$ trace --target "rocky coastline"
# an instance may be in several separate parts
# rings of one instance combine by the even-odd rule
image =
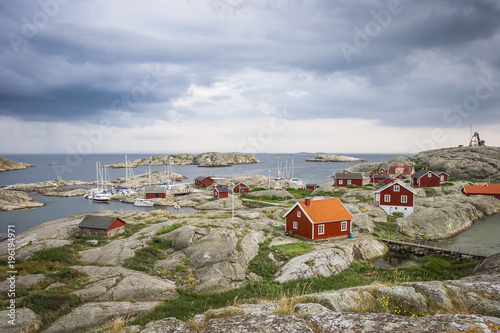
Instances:
[[[367,160],[359,158],[347,156],[339,155],[318,155],[314,157],[306,160],[306,162],[367,162]]]
[[[1,172],[26,169],[33,166],[29,164],[20,162],[18,163],[0,156],[0,172]]]

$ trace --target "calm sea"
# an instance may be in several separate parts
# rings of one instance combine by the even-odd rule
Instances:
[[[203,168],[192,165],[175,166],[174,171],[189,178],[184,182],[189,182],[201,175],[226,177],[256,174],[268,176],[270,170],[272,178],[277,176],[278,163],[279,161],[283,175],[285,167],[288,166],[289,175],[300,179],[306,183],[312,183],[323,184],[330,181],[332,174],[359,163],[329,163],[305,162],[306,159],[316,156],[318,153],[299,153],[295,154],[258,154],[254,155],[262,162],[257,164],[237,165],[231,167]],[[21,183],[31,183],[57,179],[70,180],[96,180],[96,162],[99,161],[101,165],[124,163],[125,156],[120,154],[99,154],[82,156],[78,155],[52,154],[41,155],[29,154],[2,155],[16,162],[24,162],[35,166],[24,170],[11,171],[0,173],[0,186]],[[128,204],[116,202],[105,204],[94,203],[79,197],[70,198],[46,197],[39,195],[30,195],[41,202],[46,203],[45,207],[27,210],[6,212],[0,211],[0,234],[5,237],[8,225],[15,225],[17,233],[23,232],[44,222],[69,215],[104,210],[147,210],[152,208],[138,207]],[[354,154],[349,156],[358,157],[373,162],[378,162],[397,155],[385,154]],[[125,169],[109,169],[108,170],[111,179],[117,179],[125,176]],[[135,175],[148,172],[148,166],[143,166],[132,169]],[[132,161],[136,159],[150,156],[153,154],[129,154],[128,159]],[[165,171],[165,166],[151,166],[151,171]]]

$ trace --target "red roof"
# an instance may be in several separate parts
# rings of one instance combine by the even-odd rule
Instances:
[[[490,184],[487,186],[483,186],[467,185],[463,187],[463,189],[464,193],[471,194],[500,194],[500,185]]]
[[[331,198],[333,199],[315,200],[310,202],[310,206],[306,206],[304,202],[298,202],[298,204],[308,217],[312,223],[320,223],[336,221],[349,220],[354,218],[349,211],[345,207],[338,198]]]
[[[414,172],[414,168],[410,166],[390,166],[388,172],[390,174],[403,174],[409,176]]]

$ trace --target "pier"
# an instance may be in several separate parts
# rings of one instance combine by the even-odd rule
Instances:
[[[478,251],[461,251],[460,247],[457,249],[453,248],[449,249],[439,247],[435,243],[434,245],[430,244],[426,241],[412,240],[402,240],[386,238],[379,238],[378,240],[382,242],[386,243],[390,250],[397,252],[404,253],[410,252],[416,255],[422,256],[429,255],[439,255],[447,257],[462,258],[470,258],[482,260],[490,256],[489,254],[481,253]]]

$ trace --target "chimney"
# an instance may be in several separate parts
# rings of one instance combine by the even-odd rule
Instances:
[[[305,201],[305,206],[307,207],[311,207],[311,200],[308,198],[306,198]]]

